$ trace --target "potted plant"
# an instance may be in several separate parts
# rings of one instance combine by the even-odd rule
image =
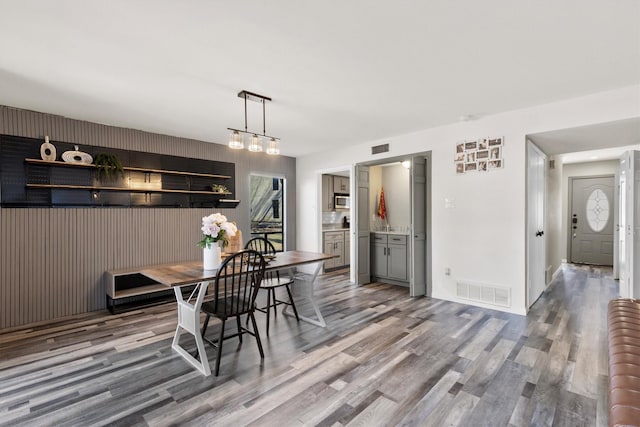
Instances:
[[[102,179],[111,180],[116,179],[119,173],[124,179],[124,170],[122,165],[118,157],[114,154],[100,153],[95,156],[94,161],[94,165],[96,166],[98,173],[98,179]]]

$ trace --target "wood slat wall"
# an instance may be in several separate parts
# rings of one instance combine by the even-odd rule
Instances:
[[[201,217],[215,211],[220,211],[236,222],[245,236],[249,236],[249,174],[254,173],[285,177],[287,186],[286,229],[287,248],[295,249],[295,158],[251,153],[245,150],[231,150],[222,145],[75,120],[53,115],[0,106],[0,133],[35,138],[49,136],[51,140],[166,154],[236,163],[236,197],[242,201],[236,209],[83,208],[0,208],[0,329],[106,308],[103,274],[105,270],[148,264],[201,258],[201,251],[195,244],[201,237],[200,229]]]

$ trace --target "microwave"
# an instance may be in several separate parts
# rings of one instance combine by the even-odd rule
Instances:
[[[350,209],[350,196],[347,194],[334,194],[334,205],[335,209]]]

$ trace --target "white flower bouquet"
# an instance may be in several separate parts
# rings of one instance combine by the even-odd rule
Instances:
[[[221,242],[223,248],[227,246],[229,242],[229,237],[234,237],[238,229],[235,225],[227,220],[226,216],[219,213],[215,213],[202,218],[202,225],[203,239],[197,243],[202,248],[211,248],[212,243]]]

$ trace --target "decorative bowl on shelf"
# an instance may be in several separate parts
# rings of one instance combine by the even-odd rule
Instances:
[[[90,164],[94,161],[91,155],[87,153],[79,151],[79,148],[76,144],[73,151],[66,151],[62,154],[62,158],[64,162],[71,163]]]

